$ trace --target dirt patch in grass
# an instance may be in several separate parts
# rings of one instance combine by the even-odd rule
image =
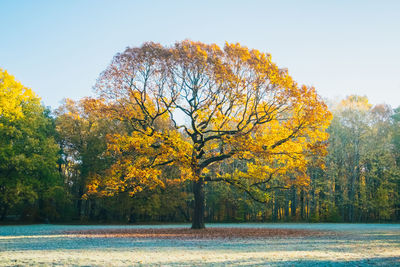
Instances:
[[[296,238],[307,237],[334,236],[338,234],[332,231],[298,230],[300,229],[277,229],[255,228],[209,228],[197,230],[186,228],[179,228],[157,229],[152,229],[99,229],[93,230],[67,231],[63,232],[64,234],[90,238],[100,237],[103,238],[145,238],[168,239],[230,239],[234,238],[245,239],[256,239],[279,238]]]

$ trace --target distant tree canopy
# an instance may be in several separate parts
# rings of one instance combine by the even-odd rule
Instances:
[[[198,42],[184,41],[167,48],[151,42],[137,48],[129,48],[114,57],[113,61],[101,75],[95,87],[100,97],[88,103],[93,111],[115,121],[125,123],[129,126],[125,132],[108,135],[108,152],[116,159],[110,168],[100,175],[93,175],[88,194],[112,195],[119,192],[128,191],[133,195],[147,188],[164,187],[169,184],[188,180],[193,182],[194,202],[193,228],[204,228],[204,186],[206,182],[222,181],[246,191],[255,200],[266,201],[274,180],[284,181],[284,186],[292,184],[308,185],[307,167],[313,156],[324,155],[328,136],[325,131],[330,122],[331,114],[313,88],[299,85],[289,76],[286,70],[279,69],[271,60],[270,55],[235,44],[226,44],[223,50],[214,44],[210,45]],[[171,166],[177,170],[171,172]]]

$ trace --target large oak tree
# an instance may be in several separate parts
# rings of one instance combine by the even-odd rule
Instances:
[[[238,186],[257,200],[261,200],[269,190],[273,179],[280,179],[288,185],[293,183],[308,184],[306,169],[312,155],[324,154],[327,135],[325,131],[332,117],[326,106],[312,87],[300,86],[289,76],[287,70],[279,69],[271,60],[270,55],[235,44],[226,43],[223,49],[214,44],[209,45],[198,42],[184,41],[168,48],[154,43],[147,43],[140,47],[128,48],[122,53],[117,54],[105,71],[101,74],[95,87],[99,97],[92,101],[92,109],[109,118],[129,123],[130,131],[108,136],[108,152],[114,156],[115,162],[109,170],[101,175],[94,175],[88,187],[90,193],[99,193],[103,195],[111,195],[121,191],[129,191],[132,195],[146,188],[172,185],[177,182],[192,180],[195,203],[192,228],[204,228],[204,209],[205,205],[204,188],[205,183],[219,181]],[[178,170],[174,177],[165,177],[165,170],[171,165]]]

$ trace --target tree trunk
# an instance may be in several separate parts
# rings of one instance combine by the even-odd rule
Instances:
[[[285,192],[285,202],[284,211],[285,221],[288,221],[289,219],[289,193],[287,189]]]
[[[192,225],[192,229],[201,229],[205,228],[204,220],[205,200],[204,185],[204,181],[202,178],[198,178],[198,180],[193,182],[194,202],[194,213]]]
[[[304,213],[305,215],[304,208],[304,191],[305,190],[301,189],[300,196],[300,216],[302,221],[304,221],[305,218]]]
[[[95,221],[96,207],[96,201],[93,199],[92,199],[88,201],[90,201],[89,219],[92,221]]]
[[[297,190],[295,186],[292,186],[292,188],[291,192],[292,190],[291,194],[292,192],[291,201],[291,219],[294,221],[296,218],[297,202]]]
[[[77,201],[77,207],[76,214],[79,221],[81,218],[82,202],[81,194],[79,194]]]
[[[273,221],[277,221],[278,219],[278,208],[279,210],[278,200],[277,191],[275,190],[274,194],[273,213],[272,218],[273,216]]]
[[[317,211],[316,207],[315,192],[315,188],[312,189],[310,204],[310,216],[315,216]]]
[[[6,219],[8,209],[8,205],[4,205],[0,216],[0,220],[3,221]]]

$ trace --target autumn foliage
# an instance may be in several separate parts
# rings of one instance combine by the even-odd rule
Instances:
[[[40,100],[32,90],[24,86],[19,82],[15,80],[14,76],[10,75],[7,71],[0,68],[0,118],[6,118],[12,121],[23,117],[23,109],[22,107],[24,103],[26,104],[32,102],[39,105]]]
[[[111,120],[129,124],[127,131],[108,136],[108,152],[115,158],[115,162],[104,174],[93,174],[88,193],[108,196],[123,191],[129,191],[132,195],[146,188],[153,188],[187,180],[193,181],[193,190],[195,198],[195,210],[193,228],[204,228],[204,182],[221,181],[238,186],[259,201],[268,197],[268,192],[274,179],[284,181],[286,185],[297,184],[308,185],[306,170],[312,156],[325,154],[325,142],[329,136],[325,131],[329,124],[331,115],[326,106],[312,87],[300,86],[291,78],[286,70],[280,69],[272,61],[270,55],[235,44],[226,43],[223,48],[198,42],[182,41],[171,47],[164,47],[159,44],[147,43],[137,48],[129,48],[114,57],[113,61],[101,75],[95,87],[99,97],[88,102],[92,111]],[[164,171],[169,166],[176,168],[175,175],[167,177]]]
[[[0,221],[48,222],[78,220],[82,222],[172,222],[193,221],[193,228],[204,228],[204,222],[251,221],[371,222],[399,220],[399,131],[400,111],[383,104],[372,106],[366,96],[350,95],[338,103],[330,102],[333,118],[326,134],[325,129],[330,120],[330,113],[312,88],[296,85],[289,77],[287,71],[278,69],[271,61],[269,56],[235,45],[228,44],[223,48],[185,41],[170,48],[150,43],[117,55],[111,64],[100,77],[96,86],[98,96],[77,101],[68,99],[53,113],[42,105],[38,96],[30,89],[24,86],[5,70],[0,70]],[[190,235],[198,236],[199,231],[191,230]]]

